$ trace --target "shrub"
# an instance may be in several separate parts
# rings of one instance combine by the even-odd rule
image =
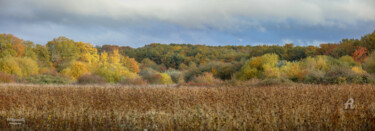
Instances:
[[[45,68],[41,68],[39,71],[40,74],[45,74],[56,75],[60,74],[55,70],[57,69],[51,68],[43,67]]]
[[[352,83],[358,83],[356,84],[370,83],[373,81],[373,77],[367,73],[363,71],[356,72],[351,69],[342,67],[334,67],[326,74],[325,79],[325,83],[329,84],[333,84]]]
[[[325,77],[325,83],[332,84],[341,84],[349,82],[351,78],[350,78],[353,74],[354,76],[354,72],[353,72],[349,69],[341,67],[334,67],[329,71],[328,71]]]
[[[70,83],[70,80],[66,78],[58,76],[55,76],[46,74],[43,74],[34,76],[27,77],[26,76],[25,81],[26,83],[41,84],[66,84]]]
[[[179,83],[180,84],[185,82],[184,79],[184,75],[181,71],[175,70],[167,70],[166,73],[171,77],[173,82],[175,83]]]
[[[245,87],[258,85],[262,80],[255,78],[252,79],[244,81],[241,81],[234,79],[222,81],[224,82],[220,84],[226,87]]]
[[[365,62],[363,64],[364,69],[368,72],[371,73],[375,73],[375,53],[372,53],[366,60],[365,58]]]
[[[223,80],[228,80],[232,78],[232,74],[234,74],[237,70],[240,67],[236,67],[234,64],[230,63],[226,63],[219,61],[214,61],[210,62],[203,64],[199,66],[199,70],[202,72],[210,72],[215,76],[213,77],[219,78]]]
[[[143,77],[142,78],[148,82],[148,83],[153,84],[160,84],[162,77],[159,72],[158,72],[151,68],[146,68],[146,69],[141,71],[139,75]]]
[[[160,76],[161,74],[161,79],[160,83],[163,84],[173,84],[172,78],[166,73],[161,73]]]
[[[70,63],[68,67],[64,69],[63,69],[61,73],[69,77],[74,80],[75,80],[79,77],[85,74],[91,73],[90,72],[90,70],[86,63],[81,62],[77,61]]]
[[[190,81],[195,77],[200,75],[201,74],[203,73],[197,68],[196,69],[192,68],[190,69],[186,71],[185,70],[184,77],[185,81]]]
[[[146,85],[147,83],[147,81],[141,78],[137,78],[131,79],[126,78],[124,79],[120,82],[120,84],[127,85]]]
[[[244,64],[244,65],[241,69],[241,71],[236,74],[235,77],[240,80],[248,80],[252,78],[264,78],[262,77],[271,78],[279,78],[280,76],[280,71],[278,66],[277,68],[277,64],[279,59],[278,55],[274,54],[266,54],[260,57],[253,57]],[[278,64],[281,65],[283,64]]]
[[[203,74],[195,77],[189,82],[188,81],[188,85],[204,86],[210,86],[217,85],[223,82],[219,79],[214,78],[213,74],[212,73],[204,72]]]
[[[82,84],[104,84],[106,83],[105,79],[97,75],[93,74],[89,75],[90,74],[86,74],[81,76],[77,79],[77,83]]]
[[[157,67],[158,65],[156,63],[148,58],[144,58],[140,63],[141,69],[151,68],[155,69],[159,68]]]
[[[96,74],[102,77],[107,81],[105,82],[112,83],[116,83],[121,81],[122,79],[127,78],[137,78],[138,76],[138,75],[134,73],[129,71],[126,67],[121,65],[122,64],[109,64],[107,65],[103,65],[98,68],[95,73]]]
[[[148,76],[142,77],[146,80],[147,80],[148,83],[153,84],[160,84],[160,82],[162,78],[163,77],[159,74],[161,73],[156,73],[158,74],[152,74]]]
[[[269,78],[280,78],[281,75],[280,68],[270,65],[266,64],[268,65],[263,65],[263,69],[264,69],[263,75],[266,79]]]
[[[307,57],[307,58],[303,60],[302,64],[309,70],[316,70],[325,71],[329,70],[329,66],[327,61],[327,56],[318,56],[314,57]]]
[[[343,56],[339,58],[339,60],[341,64],[341,65],[346,66],[350,66],[351,67],[356,65],[357,64],[351,56],[347,55],[345,56]]]
[[[294,83],[288,79],[280,78],[268,78],[266,79],[265,79],[261,81],[258,83],[256,84],[259,85],[263,86],[276,85],[285,84],[289,84]]]
[[[363,68],[359,66],[355,66],[351,68],[352,71],[358,74],[363,74],[368,73],[366,71],[362,69]]]
[[[305,78],[304,82],[307,83],[313,83],[317,84],[319,83],[323,83],[325,75],[326,74],[322,71],[318,70],[310,70],[312,71],[308,71]]]
[[[283,74],[281,74],[283,78],[287,78],[295,82],[303,81],[305,79],[307,71],[303,70],[301,67],[299,62],[286,62],[285,66],[282,66],[280,69],[282,73]]]
[[[365,74],[356,74],[352,76],[351,83],[355,83],[360,84],[370,83],[374,84],[375,80],[374,77],[367,73],[363,73]]]
[[[10,83],[15,82],[15,79],[13,75],[10,75],[6,73],[2,72],[0,72],[0,83]]]

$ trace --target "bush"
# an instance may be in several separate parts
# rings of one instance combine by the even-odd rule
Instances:
[[[279,78],[280,76],[280,71],[278,66],[277,68],[277,64],[279,60],[279,59],[278,55],[274,54],[265,54],[260,57],[253,57],[245,63],[241,69],[241,71],[236,74],[235,77],[240,80],[248,80],[254,78],[262,78],[264,77],[269,78]],[[279,63],[279,66],[283,65]]]
[[[375,53],[372,53],[366,60],[365,58],[365,62],[363,64],[364,69],[368,72],[371,73],[375,73]]]
[[[276,85],[285,84],[289,84],[294,83],[288,79],[280,78],[267,78],[269,79],[265,79],[261,81],[258,83],[256,84],[259,85],[263,86]]]
[[[15,82],[15,77],[12,75],[6,74],[8,73],[0,72],[0,83],[11,83]]]
[[[173,82],[175,83],[179,83],[180,84],[185,82],[184,79],[184,75],[181,71],[173,70],[167,70],[166,73],[171,77]]]
[[[351,67],[356,65],[357,64],[351,56],[347,55],[345,56],[343,56],[339,58],[339,62],[340,62],[342,66],[347,66]]]
[[[361,84],[370,83],[374,84],[375,80],[374,77],[367,73],[363,73],[365,74],[354,74],[356,75],[352,76],[351,83]]]
[[[287,78],[295,82],[300,82],[304,80],[306,76],[307,71],[303,70],[299,62],[286,62],[286,64],[280,68],[282,75],[281,73],[282,78]]]
[[[312,70],[308,72],[307,72],[304,82],[307,83],[314,83],[316,84],[323,83],[325,75],[325,74],[323,71],[319,70]]]
[[[355,74],[354,72],[349,69],[341,67],[334,67],[329,71],[328,71],[325,77],[325,83],[330,84],[341,84],[345,83],[350,82],[351,77]]]
[[[210,72],[215,76],[213,77],[219,78],[223,80],[228,80],[232,78],[232,74],[234,74],[241,66],[240,67],[236,67],[237,65],[230,63],[226,63],[219,61],[214,61],[210,62],[203,64],[199,66],[199,70],[202,72]]]
[[[367,73],[365,72],[355,72],[351,69],[346,68],[342,67],[334,67],[326,74],[325,79],[325,83],[330,84],[334,84],[353,83],[361,84],[366,83],[372,83],[373,81],[373,77]]]
[[[214,78],[213,74],[212,73],[204,72],[203,74],[195,77],[189,82],[188,81],[188,85],[203,86],[210,86],[219,85],[223,82],[219,79]]]
[[[120,84],[127,85],[146,85],[147,83],[147,81],[141,78],[135,78],[133,79],[123,79],[120,83]]]
[[[162,79],[162,77],[159,72],[158,72],[151,68],[146,68],[146,69],[141,71],[139,75],[143,77],[142,78],[148,82],[148,83],[153,84],[160,84],[160,83]]]
[[[107,81],[105,82],[112,83],[116,83],[121,81],[122,79],[127,78],[135,78],[139,77],[136,73],[130,72],[126,67],[119,64],[111,64],[107,65],[103,65],[98,68],[94,73],[102,77]]]
[[[76,79],[81,76],[90,72],[90,70],[87,64],[82,62],[76,61],[72,62],[71,62],[66,68],[61,71],[61,73],[69,77],[74,80],[78,80]]]
[[[161,79],[160,83],[163,84],[173,84],[172,78],[166,73],[161,73],[160,76],[161,74]]]
[[[104,84],[106,83],[105,79],[97,75],[91,74],[92,75],[86,74],[84,75],[83,75],[77,79],[77,83],[82,84]]]
[[[66,78],[58,76],[56,76],[45,74],[40,74],[42,75],[30,76],[32,77],[27,77],[24,79],[26,83],[41,84],[69,84],[70,82],[70,80]]]
[[[40,74],[46,74],[54,76],[56,76],[60,75],[57,71],[56,69],[52,68],[41,68],[40,70]]]

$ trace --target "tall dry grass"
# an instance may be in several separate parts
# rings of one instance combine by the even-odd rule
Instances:
[[[30,130],[141,130],[145,129],[154,130],[238,130],[324,130],[345,129],[368,130],[375,130],[375,85],[305,85],[301,84],[293,85],[255,87],[219,87],[215,88],[195,87],[160,87],[146,86],[142,87],[92,86],[62,86],[40,85],[0,85],[0,130],[15,128]],[[25,123],[21,125],[10,125],[6,118],[25,118]],[[355,110],[344,110],[344,104],[350,97],[354,99]]]

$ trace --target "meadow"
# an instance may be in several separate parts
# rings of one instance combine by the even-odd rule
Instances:
[[[197,86],[169,86],[165,85],[157,86],[148,85],[134,86],[112,85],[37,85],[15,84],[1,84],[0,89],[0,129],[45,130],[164,130],[337,130],[375,130],[375,85],[370,84],[358,85],[347,84],[343,85],[284,84],[286,85],[257,86],[253,85],[235,87],[231,86],[213,86],[209,87]],[[345,104],[349,98],[353,98],[354,109],[345,109]],[[9,124],[11,119],[25,119],[19,125]]]

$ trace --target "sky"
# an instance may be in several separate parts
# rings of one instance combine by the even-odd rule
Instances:
[[[375,0],[0,0],[0,33],[9,33],[26,40],[30,40],[39,44],[45,44],[49,41],[60,36],[65,36],[76,41],[88,42],[98,46],[106,44],[139,47],[152,43],[183,43],[213,45],[250,45],[275,44],[282,45],[286,43],[293,43],[297,45],[318,45],[322,43],[329,43],[338,42],[345,38],[358,38],[375,30]]]

